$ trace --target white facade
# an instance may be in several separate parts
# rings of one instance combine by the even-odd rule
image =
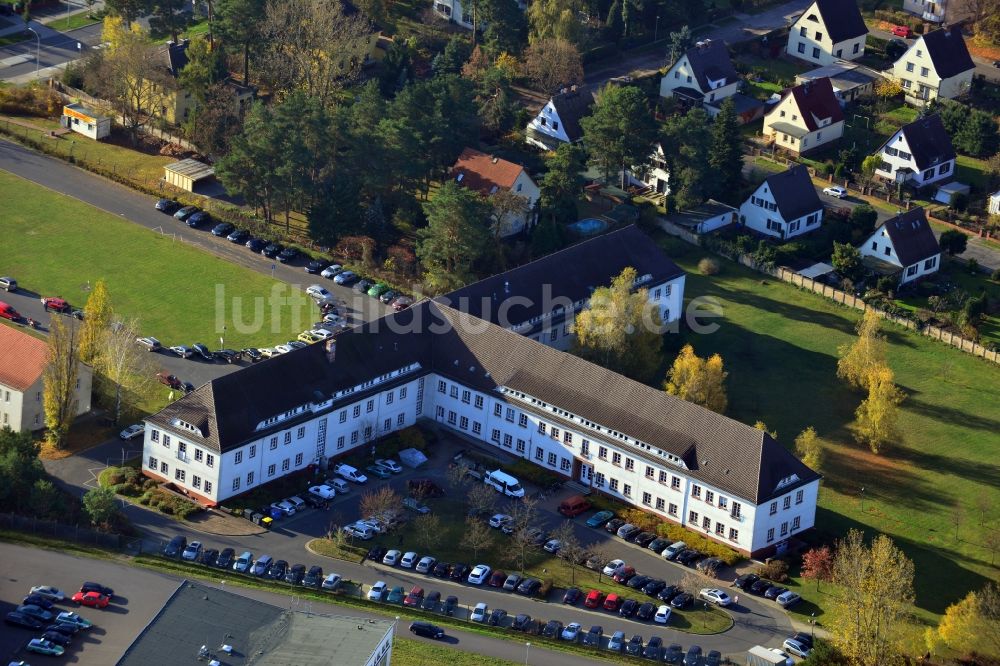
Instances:
[[[904,266],[884,225],[881,225],[865,242],[859,249],[862,256],[870,257],[901,267],[900,284],[904,284],[930,274],[937,272],[940,267],[940,253],[925,258],[915,263]]]
[[[647,163],[641,166],[635,166],[625,172],[627,183],[634,186],[647,187],[658,193],[665,194],[670,194],[669,180],[670,176],[664,153],[661,145],[657,144]]]
[[[572,143],[554,105],[550,99],[529,124],[528,129],[550,137],[556,141],[564,143]],[[550,148],[543,143],[534,139],[529,135],[525,141],[546,151]]]
[[[468,9],[463,8],[460,0],[433,0],[432,6],[435,13],[443,18],[448,19],[460,26],[466,29],[471,30],[473,26],[473,15],[472,4],[471,2]],[[523,11],[527,8],[524,0],[517,0],[518,7]],[[477,18],[481,29],[484,23],[480,14]]]
[[[8,427],[16,432],[25,431],[37,431],[45,428],[44,401],[44,387],[43,376],[39,376],[31,386],[23,389],[0,383],[0,429]],[[76,386],[76,410],[74,416],[79,416],[87,413],[91,410],[92,380],[92,372],[88,365],[81,364]]]
[[[766,181],[740,206],[740,223],[749,228],[763,234],[782,239],[788,239],[818,229],[822,221],[823,215],[822,205],[802,216],[791,220],[785,220],[778,209],[775,198]]]
[[[949,178],[953,175],[955,166],[955,158],[923,170],[919,169],[907,143],[905,135],[900,130],[888,141],[879,154],[882,162],[875,172],[877,176],[896,182],[911,182],[915,187],[920,187]]]
[[[1000,215],[1000,191],[991,194],[988,200],[988,213],[991,215]]]
[[[834,43],[815,2],[791,25],[786,52],[793,57],[822,65],[829,65],[838,60],[854,60],[864,55],[866,39],[866,35],[862,35]]]
[[[526,199],[526,211],[519,215],[508,214],[501,222],[500,237],[506,237],[511,236],[524,231],[532,226],[537,215],[536,206],[540,197],[540,190],[524,169],[522,170],[509,191]]]
[[[844,120],[833,122],[832,118],[816,119],[817,129],[810,131],[803,113],[799,108],[794,94],[788,94],[764,117],[763,134],[772,137],[777,146],[796,153],[804,153],[818,148],[828,143],[840,139],[843,133]]]
[[[971,86],[974,71],[974,67],[943,79],[939,76],[921,35],[910,47],[892,66],[892,77],[902,86],[907,101],[920,106],[935,98],[954,99],[968,92]]]
[[[941,23],[945,21],[947,16],[951,0],[903,0],[902,10],[920,17],[924,20],[935,23]]]
[[[684,87],[697,90],[703,94],[703,103],[716,103],[738,92],[739,79],[727,84],[725,80],[714,81],[709,78],[707,89],[703,89],[699,83],[687,55],[684,55],[668,70],[661,80],[660,97],[671,97],[675,89]]]

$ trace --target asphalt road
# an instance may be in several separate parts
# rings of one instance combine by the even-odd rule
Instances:
[[[33,38],[0,49],[0,79],[9,80],[32,76],[36,69],[36,52],[38,56],[37,68],[43,70],[50,67],[64,66],[69,62],[85,56],[95,46],[101,42],[102,25],[98,23],[64,33],[59,33],[33,22],[32,27],[42,35],[40,42]]]

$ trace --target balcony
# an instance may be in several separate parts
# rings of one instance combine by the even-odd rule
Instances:
[[[181,461],[186,463],[190,463],[190,456],[186,452],[176,451],[176,458]]]

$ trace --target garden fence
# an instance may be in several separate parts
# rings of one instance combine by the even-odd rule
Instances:
[[[127,550],[133,540],[118,534],[112,534],[77,525],[69,525],[53,521],[9,513],[0,513],[0,529],[4,529],[40,535],[41,536],[117,550]]]

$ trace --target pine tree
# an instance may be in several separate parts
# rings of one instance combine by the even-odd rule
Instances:
[[[474,278],[473,267],[483,256],[488,246],[489,234],[486,221],[489,215],[488,203],[477,193],[448,180],[424,206],[428,222],[427,227],[419,230],[416,252],[424,269],[428,289],[436,293],[451,290],[467,283]]]
[[[712,127],[712,140],[708,160],[713,173],[711,196],[724,202],[734,203],[739,196],[743,161],[739,128],[734,101],[728,97],[721,106],[720,112],[716,115]]]
[[[103,279],[98,279],[94,285],[83,309],[84,318],[79,331],[79,357],[82,362],[93,365],[95,358],[99,355],[102,341],[112,322],[113,313],[109,294]]]

